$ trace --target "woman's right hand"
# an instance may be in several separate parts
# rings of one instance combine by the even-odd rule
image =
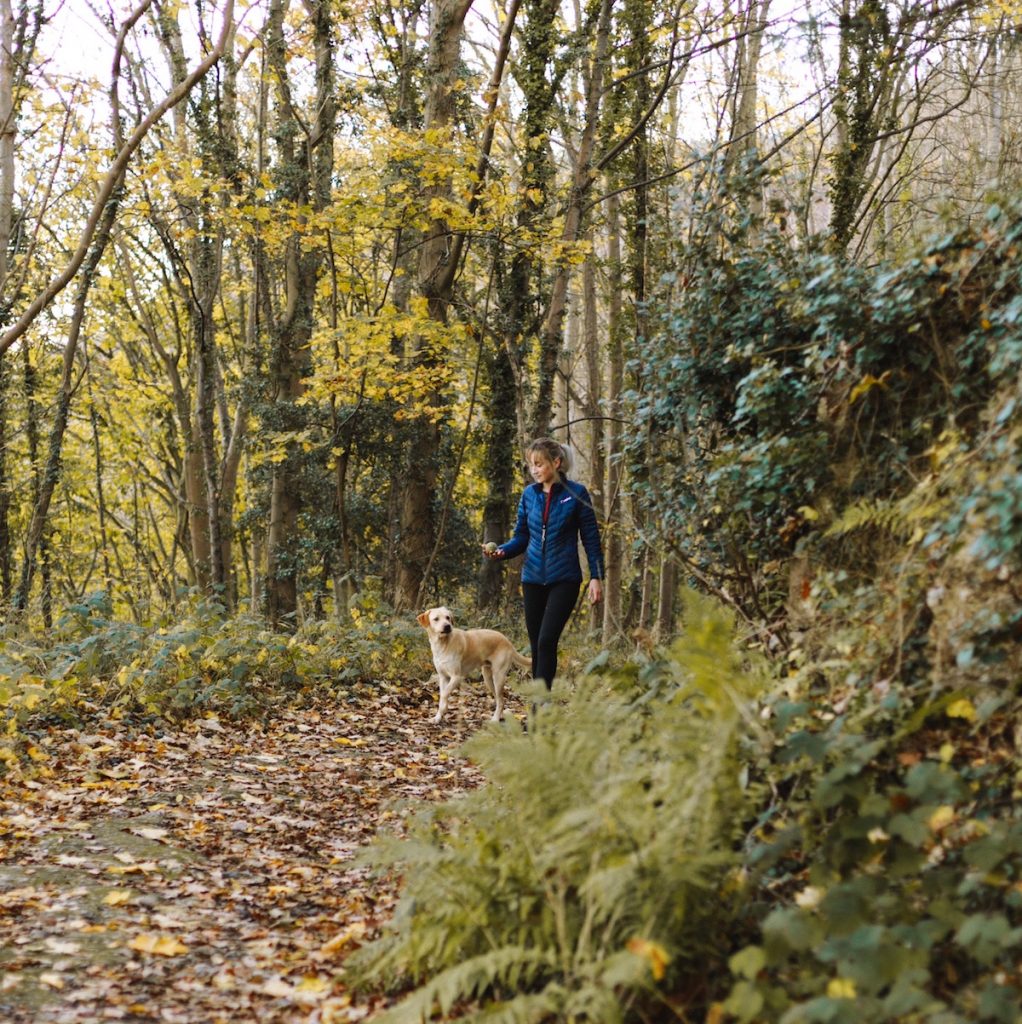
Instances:
[[[499,560],[503,559],[504,555],[503,551],[492,542],[487,543],[482,545],[482,552],[485,558],[492,560]]]

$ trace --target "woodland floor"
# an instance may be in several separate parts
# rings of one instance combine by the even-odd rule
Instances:
[[[479,783],[479,776],[459,754],[460,744],[487,720],[490,708],[480,686],[463,687],[442,727],[432,725],[436,696],[425,684],[414,693],[397,687],[365,689],[257,724],[205,719],[152,736],[108,720],[88,731],[56,730],[35,741],[32,770],[0,780],[0,1023],[19,1024],[120,1020],[215,1024],[223,1022],[330,1024],[371,1019],[384,1003],[345,990],[338,965],[360,938],[375,931],[393,908],[394,887],[354,863],[355,855],[383,825],[397,825],[414,805],[449,798]]]

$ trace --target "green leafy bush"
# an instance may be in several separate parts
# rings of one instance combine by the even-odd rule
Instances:
[[[636,343],[635,366],[643,385],[628,396],[634,416],[625,438],[639,496],[650,515],[650,538],[667,543],[689,564],[727,588],[752,618],[770,618],[782,612],[790,592],[780,566],[797,548],[832,567],[868,576],[869,563],[858,544],[824,531],[834,515],[852,504],[893,502],[912,489],[950,436],[967,448],[980,447],[990,395],[1013,384],[1022,343],[1022,280],[1019,256],[1022,213],[994,207],[981,231],[948,234],[899,264],[867,268],[791,245],[786,236],[735,214],[741,205],[711,204],[678,262],[685,289],[679,296],[674,274],[665,297],[653,302],[657,328]],[[961,499],[948,521],[949,534],[980,509],[992,527],[981,543],[994,561],[1020,546],[1022,531],[1019,474],[1005,472],[998,493],[984,486]],[[1001,453],[985,448],[985,457],[1004,467],[1018,447],[1003,439]],[[1005,405],[998,414],[1011,417],[1013,406]]]
[[[766,684],[766,676],[744,662],[726,614],[708,602],[691,601],[687,634],[662,660],[621,672],[588,676],[567,699],[544,702],[535,710],[525,734],[515,724],[487,729],[465,748],[487,776],[486,787],[420,815],[407,840],[380,841],[370,857],[379,869],[402,872],[403,900],[384,935],[349,961],[349,975],[361,985],[419,986],[381,1020],[419,1022],[434,1012],[485,1021],[571,1020],[601,1022],[642,1019],[642,1011],[704,992],[708,962],[721,970],[732,909],[725,893],[738,857],[740,834],[749,793],[741,784],[739,754],[759,736],[749,705]]]

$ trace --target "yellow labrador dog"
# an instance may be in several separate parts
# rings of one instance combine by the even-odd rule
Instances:
[[[509,639],[500,632],[490,629],[463,630],[454,627],[452,613],[445,607],[436,607],[423,612],[416,619],[428,632],[434,664],[439,677],[439,708],[433,722],[440,723],[447,709],[449,697],[464,679],[481,671],[485,682],[492,692],[495,703],[493,722],[502,719],[504,683],[512,664],[525,669],[531,669],[531,661],[516,650]]]

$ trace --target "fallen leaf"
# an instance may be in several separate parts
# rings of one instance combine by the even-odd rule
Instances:
[[[88,859],[80,856],[61,854],[56,859],[57,864],[63,866],[76,867],[83,866],[89,863]]]
[[[177,956],[188,952],[189,948],[181,943],[174,936],[151,934],[143,934],[135,937],[128,945],[131,949],[142,952],[164,956]]]
[[[283,998],[291,998],[294,994],[294,987],[279,977],[265,983],[261,988],[261,992],[272,997]]]
[[[331,956],[336,954],[349,944],[361,942],[368,928],[364,922],[358,921],[353,923],[323,945],[321,947],[319,952],[324,956]]]
[[[44,943],[50,951],[58,954],[71,955],[78,953],[80,950],[80,946],[77,942],[48,937]]]
[[[122,889],[114,889],[109,892],[103,900],[103,903],[110,906],[118,906],[130,901],[132,897],[132,890]]]
[[[130,829],[133,833],[143,838],[155,841],[160,841],[166,838],[170,831],[166,828],[144,827]]]

